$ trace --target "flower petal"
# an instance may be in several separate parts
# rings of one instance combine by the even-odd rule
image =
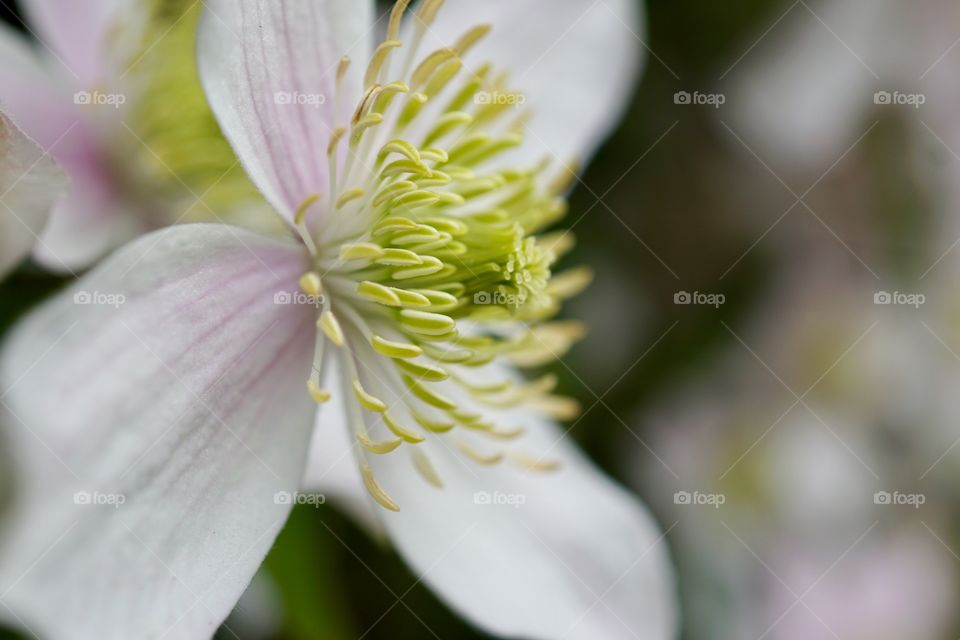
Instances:
[[[66,82],[49,64],[49,59],[44,57],[30,45],[25,37],[6,26],[0,25],[0,97],[4,110],[24,132],[46,151],[53,153],[62,164],[69,159],[55,154],[71,149],[71,141],[90,134],[82,120],[82,112],[73,102],[71,93]]]
[[[221,126],[254,183],[281,214],[291,222],[298,207],[312,194],[330,194],[327,145],[335,126],[345,123],[360,96],[363,69],[370,54],[373,28],[371,0],[213,0],[208,2],[198,32],[198,61],[202,83]],[[355,59],[337,91],[337,68],[344,54]]]
[[[542,639],[668,640],[676,635],[676,606],[666,542],[643,505],[596,469],[553,425],[523,408],[485,411],[484,416],[506,430],[523,426],[524,434],[507,442],[459,427],[444,436],[428,435],[425,441],[382,455],[364,454],[378,484],[400,508],[395,512],[379,509],[386,530],[401,554],[437,595],[474,624],[498,636]],[[397,408],[403,391],[380,386],[381,397],[403,421],[407,417]],[[504,460],[480,463],[460,453],[465,440],[476,456],[504,453]],[[475,372],[479,383],[505,379],[494,365]],[[450,382],[437,389],[463,407],[462,393]],[[424,456],[419,466],[433,472],[417,474],[413,457]]]
[[[666,545],[650,516],[638,502],[600,473],[571,447],[559,444],[550,456],[562,459],[562,470],[540,476],[507,467],[482,468],[471,461],[458,459],[446,447],[422,443],[445,487],[436,490],[415,474],[410,461],[392,454],[369,460],[379,482],[400,507],[399,513],[382,512],[385,528],[402,555],[444,601],[481,628],[500,636],[549,639],[640,638],[661,640],[675,637],[674,602]]]
[[[83,179],[89,176],[74,178],[72,189],[54,209],[38,243],[34,248],[34,259],[47,270],[57,273],[70,274],[88,267],[112,250],[149,231],[146,221],[128,208],[107,186],[106,182]]]
[[[4,602],[26,625],[50,638],[209,638],[237,601],[288,515],[290,500],[276,499],[277,492],[294,492],[301,476],[315,411],[303,385],[311,366],[314,339],[313,308],[276,304],[276,292],[293,292],[306,259],[297,246],[222,225],[184,225],[149,235],[130,245],[31,316],[14,331],[0,358],[3,422],[19,441],[22,488],[0,555],[0,589]]]
[[[34,28],[43,46],[49,49],[52,57],[63,67],[63,75],[70,77],[75,86],[82,88],[91,88],[103,83],[108,72],[109,48],[112,44],[110,29],[115,26],[119,13],[131,4],[131,0],[92,0],[80,3],[70,0],[27,0],[23,5],[28,21]]]
[[[4,114],[0,112],[0,278],[28,254],[37,241],[51,210],[67,188],[68,180],[55,162],[21,132]]]
[[[426,31],[420,51],[421,55],[444,46],[452,46],[469,28],[488,22],[494,29],[466,56],[468,66],[490,61],[510,73],[508,84],[523,94],[533,116],[527,125],[527,148],[530,160],[537,161],[548,155],[565,162],[586,162],[620,119],[632,94],[645,54],[642,42],[644,27],[637,0],[609,0],[593,3],[576,0],[488,0],[480,5],[470,0],[448,0],[437,14],[436,21]],[[410,42],[412,32],[419,24],[416,18],[408,16],[403,42]]]

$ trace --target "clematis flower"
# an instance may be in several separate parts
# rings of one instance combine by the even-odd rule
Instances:
[[[29,253],[39,232],[48,218],[50,211],[67,187],[66,177],[58,166],[31,140],[26,137],[4,114],[0,112],[0,278],[4,275]]]
[[[290,227],[290,238],[276,238],[225,225],[179,225],[142,238],[122,249],[15,329],[0,357],[3,418],[18,438],[21,488],[0,548],[0,602],[21,622],[54,638],[210,638],[243,592],[285,520],[304,477],[333,479],[339,458],[401,555],[438,596],[475,625],[495,635],[531,638],[671,638],[675,627],[672,579],[663,538],[642,504],[595,469],[554,424],[575,414],[574,402],[554,395],[551,376],[527,382],[517,367],[538,366],[563,353],[583,331],[575,323],[550,321],[563,301],[589,280],[581,270],[552,275],[555,260],[570,245],[570,235],[542,233],[564,215],[569,162],[584,160],[617,120],[639,61],[635,5],[627,0],[585,6],[576,0],[422,3],[413,13],[400,1],[387,18],[385,41],[373,46],[373,3],[353,0],[208,0],[198,33],[199,70],[214,112],[250,177]]]
[[[230,209],[236,218],[243,215],[241,204],[258,199],[218,128],[200,87],[194,57],[194,36],[199,6],[184,0],[157,2],[149,0],[95,0],[79,3],[68,0],[31,0],[21,3],[39,43],[35,45],[7,27],[0,26],[0,102],[12,120],[71,176],[72,191],[57,205],[36,244],[33,257],[46,268],[63,273],[86,268],[109,251],[140,234],[182,221],[214,220]]]

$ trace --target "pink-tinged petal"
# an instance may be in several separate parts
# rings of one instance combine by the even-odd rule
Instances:
[[[0,278],[4,275],[29,253],[39,239],[51,210],[67,189],[68,179],[55,162],[21,132],[4,114],[0,112]]]
[[[21,129],[46,151],[52,153],[57,160],[66,165],[76,156],[78,160],[83,155],[73,149],[83,149],[95,138],[80,108],[73,102],[73,90],[69,88],[69,84],[52,65],[48,56],[30,44],[24,36],[0,24],[0,102],[7,113]]]
[[[122,11],[130,10],[131,0],[87,0],[81,3],[74,0],[25,0],[22,4],[29,24],[42,44],[61,68],[63,75],[68,76],[74,85],[80,88],[91,88],[103,82],[110,71],[109,64],[111,47],[116,44],[116,34],[111,32]],[[150,9],[146,6],[138,8],[142,13]]]
[[[646,36],[638,0],[605,0],[601,2],[585,2],[581,0],[489,0],[479,3],[468,0],[447,0],[424,35],[420,56],[444,46],[451,46],[469,29],[480,24],[490,24],[493,30],[466,56],[467,66],[475,66],[490,61],[509,73],[508,85],[522,93],[533,118],[527,124],[525,156],[533,162],[549,155],[563,162],[586,162],[621,118],[633,93],[646,52],[642,39]],[[409,42],[422,23],[411,12],[404,27],[404,41]]]
[[[314,308],[278,304],[277,293],[292,293],[307,260],[299,247],[224,225],[184,225],[146,236],[128,246],[22,322],[12,333],[0,355],[1,423],[17,441],[20,489],[0,552],[0,594],[17,618],[43,637],[84,639],[176,638],[185,640],[210,638],[244,590],[288,515],[290,499],[302,476],[315,410],[304,388],[313,357]]]
[[[209,0],[198,31],[198,59],[201,81],[221,126],[252,180],[280,213],[290,221],[298,207],[312,194],[330,194],[327,144],[337,124],[346,124],[360,96],[362,77],[370,52],[374,29],[371,0]],[[337,91],[337,69],[344,54],[354,60]]]

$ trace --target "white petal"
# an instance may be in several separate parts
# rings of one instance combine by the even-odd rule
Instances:
[[[499,636],[558,640],[629,639],[668,640],[676,634],[676,606],[667,546],[661,532],[641,503],[602,474],[552,425],[524,410],[490,412],[501,428],[525,427],[526,435],[507,444],[457,428],[445,436],[428,435],[426,441],[383,455],[364,455],[378,483],[399,507],[399,512],[379,510],[389,537],[413,569],[449,605],[480,628]],[[529,471],[505,460],[495,465],[480,465],[457,451],[460,438],[468,438],[476,451],[489,455],[503,449],[539,456],[540,462],[560,462],[553,472]],[[388,379],[384,373],[364,380],[364,384],[384,401],[402,422],[406,418],[398,400],[404,392],[374,382]],[[442,490],[431,485],[413,468],[414,451],[424,452],[443,484]],[[459,397],[452,383],[437,389],[449,397]],[[374,423],[370,435],[381,437]]]
[[[370,54],[373,29],[371,0],[208,0],[198,33],[198,61],[202,83],[221,126],[254,183],[281,214],[290,220],[307,197],[316,194],[329,195],[327,144],[336,125],[346,123],[360,95],[363,70]],[[336,80],[340,58],[347,54],[354,60],[338,94]]]
[[[645,34],[637,0],[606,0],[592,3],[579,0],[488,0],[479,4],[470,0],[448,0],[426,33],[421,53],[451,45],[470,28],[483,23],[490,23],[494,28],[466,58],[469,67],[491,60],[510,74],[508,84],[526,96],[526,106],[534,116],[527,126],[526,152],[534,162],[549,154],[563,162],[586,162],[623,115],[633,91],[646,51],[641,40]],[[408,16],[404,41],[409,43],[411,34],[418,26],[417,20]]]
[[[400,507],[399,513],[382,512],[385,528],[402,555],[444,601],[479,627],[503,637],[555,639],[631,639],[665,640],[674,637],[675,609],[666,544],[652,519],[638,501],[605,477],[572,448],[562,443],[549,455],[562,459],[562,470],[538,476],[508,466],[486,468],[456,457],[441,445],[423,445],[445,486],[436,490],[414,473],[411,462],[396,453],[370,460],[379,482]]]
[[[39,236],[55,203],[64,193],[68,184],[67,178],[53,160],[19,130],[4,114],[0,112],[0,278],[4,275],[31,251]]]
[[[90,266],[112,250],[149,231],[147,221],[135,212],[109,189],[106,181],[85,180],[86,175],[74,179],[72,188],[54,209],[34,251],[34,259],[49,271],[71,275]]]
[[[18,325],[0,357],[3,421],[19,441],[22,492],[0,553],[0,588],[4,603],[35,632],[57,639],[209,638],[234,605],[272,543],[290,508],[274,494],[297,489],[315,413],[304,384],[311,365],[314,335],[313,308],[274,304],[275,292],[293,292],[305,261],[299,247],[221,225],[185,225],[147,236],[130,245]],[[124,500],[116,507],[96,503]]]

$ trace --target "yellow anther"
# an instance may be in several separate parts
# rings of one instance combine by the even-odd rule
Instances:
[[[557,460],[538,457],[519,451],[509,451],[508,458],[510,462],[528,471],[548,473],[557,471],[561,467],[561,463]]]
[[[355,395],[359,403],[366,409],[372,412],[381,413],[387,410],[387,405],[381,400],[366,391],[358,379],[354,379],[352,383]]]
[[[492,466],[497,464],[503,460],[504,456],[503,452],[496,452],[492,454],[484,454],[478,451],[465,441],[462,440],[458,442],[458,447],[463,454],[476,463],[486,466]]]
[[[387,40],[397,40],[399,37],[400,28],[402,23],[402,18],[405,11],[409,4],[410,0],[398,0],[395,4],[391,12],[388,26],[387,35]]]
[[[423,350],[418,346],[411,344],[392,341],[387,340],[379,336],[374,336],[371,341],[373,348],[380,354],[387,357],[395,359],[414,358],[423,354]]]
[[[492,30],[492,25],[488,24],[481,24],[472,28],[459,39],[455,45],[454,48],[462,58],[477,42],[488,34]]]
[[[445,433],[454,429],[456,425],[452,422],[432,420],[425,417],[417,412],[411,412],[414,418],[422,427],[431,432],[436,433]]]
[[[411,77],[413,86],[416,87],[424,85],[439,65],[456,56],[456,51],[451,48],[444,48],[433,52],[424,59],[413,73]]]
[[[343,137],[347,132],[347,129],[343,127],[337,127],[332,134],[327,149],[327,155],[331,157],[335,156],[340,142]]]
[[[436,408],[449,411],[457,408],[456,403],[442,395],[435,392],[431,389],[404,375],[404,382],[410,390],[412,394],[427,404]]]
[[[425,28],[431,25],[445,0],[425,0],[419,9],[417,17],[419,22],[423,24]]]
[[[404,442],[400,439],[396,438],[384,441],[373,441],[367,434],[361,433],[357,437],[358,441],[364,448],[372,453],[381,455],[389,453],[397,449]]]
[[[344,261],[357,260],[372,260],[383,256],[383,248],[378,245],[370,243],[357,243],[341,246],[340,251],[339,258]]]
[[[387,248],[384,251],[384,255],[376,260],[377,264],[388,266],[418,266],[424,262],[419,255],[409,250],[397,248]]]
[[[348,56],[344,55],[339,61],[337,70],[336,79],[338,84],[342,81],[346,74],[351,64],[351,60]]]
[[[364,80],[364,86],[369,87],[373,85],[377,82],[384,63],[386,61],[393,49],[401,47],[402,43],[396,40],[388,39],[381,43],[375,51],[367,68]]]
[[[400,507],[389,496],[377,481],[374,476],[372,469],[365,463],[361,463],[360,468],[365,487],[375,501],[386,509],[396,512],[400,512]]]
[[[314,272],[307,272],[300,277],[299,282],[299,286],[303,292],[310,296],[319,296],[322,290],[322,286],[320,276]]]
[[[579,294],[589,286],[593,279],[593,271],[587,267],[577,267],[553,276],[547,286],[546,291],[549,295],[555,296],[561,299],[566,299],[571,298]]]
[[[307,388],[310,395],[314,402],[321,404],[325,403],[331,399],[331,393],[321,388],[312,380],[307,380]]]
[[[541,412],[548,416],[560,421],[569,421],[575,419],[580,415],[582,408],[580,404],[576,399],[560,396],[544,396],[530,401],[528,405],[531,409]]]
[[[326,336],[338,347],[342,347],[345,342],[345,338],[339,322],[331,310],[324,310],[321,314],[317,324]]]
[[[363,281],[357,287],[357,293],[361,298],[384,305],[393,307],[397,307],[401,306],[401,301],[393,289],[372,281]]]
[[[295,225],[301,225],[304,223],[305,217],[312,205],[319,201],[321,198],[321,194],[311,194],[300,204],[295,213]]]
[[[431,382],[440,382],[448,379],[449,375],[444,369],[427,364],[405,360],[398,360],[396,363],[397,366],[415,379]]]
[[[357,187],[348,190],[342,193],[342,194],[335,203],[335,208],[340,209],[350,202],[365,196],[365,191],[361,188]]]
[[[407,442],[412,443],[419,443],[424,441],[424,437],[403,426],[392,417],[388,412],[383,412],[383,418],[384,422],[389,429],[398,437]]]
[[[414,449],[413,455],[414,466],[424,479],[431,485],[439,489],[443,489],[443,484],[442,480],[426,453],[419,449]]]
[[[522,427],[516,427],[511,429],[496,429],[489,430],[485,433],[489,436],[499,440],[512,440],[520,437],[526,433],[526,430]]]

